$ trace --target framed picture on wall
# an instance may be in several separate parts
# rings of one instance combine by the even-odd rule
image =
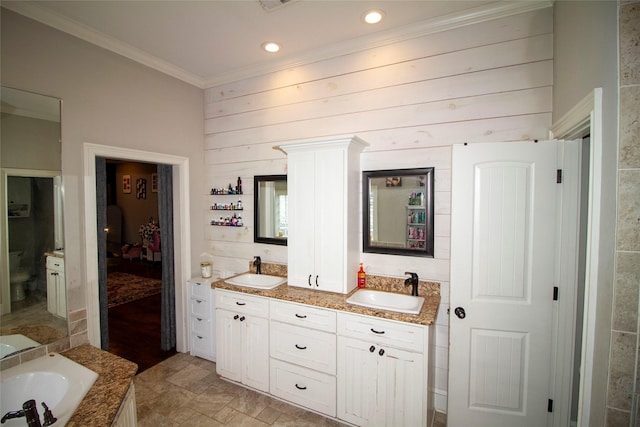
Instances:
[[[142,178],[140,178],[136,180],[136,197],[139,199],[146,199],[146,179]]]
[[[157,173],[153,173],[151,176],[151,190],[153,193],[157,193],[158,191],[158,175]]]
[[[124,193],[128,194],[131,193],[131,176],[129,175],[123,175],[122,188]]]

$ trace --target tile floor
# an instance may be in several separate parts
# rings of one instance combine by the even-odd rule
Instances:
[[[343,424],[253,391],[235,385],[220,379],[215,372],[215,363],[183,353],[179,353],[137,375],[134,380],[136,391],[138,425],[158,427],[167,426],[239,426],[246,427],[289,426],[293,427],[312,426],[339,426]],[[441,414],[435,414],[432,427],[444,427],[446,423]]]

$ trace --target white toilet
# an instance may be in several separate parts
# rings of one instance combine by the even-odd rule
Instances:
[[[30,274],[20,266],[23,255],[23,251],[17,251],[9,253],[10,259],[10,287],[11,301],[14,302],[25,300],[25,291],[24,284],[30,280]]]

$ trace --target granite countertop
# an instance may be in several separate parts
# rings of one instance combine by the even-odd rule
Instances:
[[[358,290],[357,288],[348,294],[342,294],[313,290],[297,287],[292,287],[284,284],[270,290],[257,289],[227,284],[224,278],[211,283],[211,287],[288,301],[364,315],[405,322],[424,325],[434,325],[440,301],[439,283],[423,281],[419,281],[419,295],[426,298],[420,313],[415,315],[363,307],[347,303],[346,299]],[[376,276],[368,276],[366,288],[399,293],[409,293],[403,283],[403,279],[391,278]]]
[[[99,375],[92,387],[84,398],[67,424],[67,427],[80,426],[84,427],[97,426],[111,426],[136,373],[138,368],[136,364],[90,345],[86,344],[60,353],[64,356],[86,367]]]

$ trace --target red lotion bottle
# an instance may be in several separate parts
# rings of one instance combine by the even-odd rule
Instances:
[[[366,282],[366,274],[363,268],[363,263],[360,263],[360,268],[357,274],[357,287],[360,288],[365,288]]]

